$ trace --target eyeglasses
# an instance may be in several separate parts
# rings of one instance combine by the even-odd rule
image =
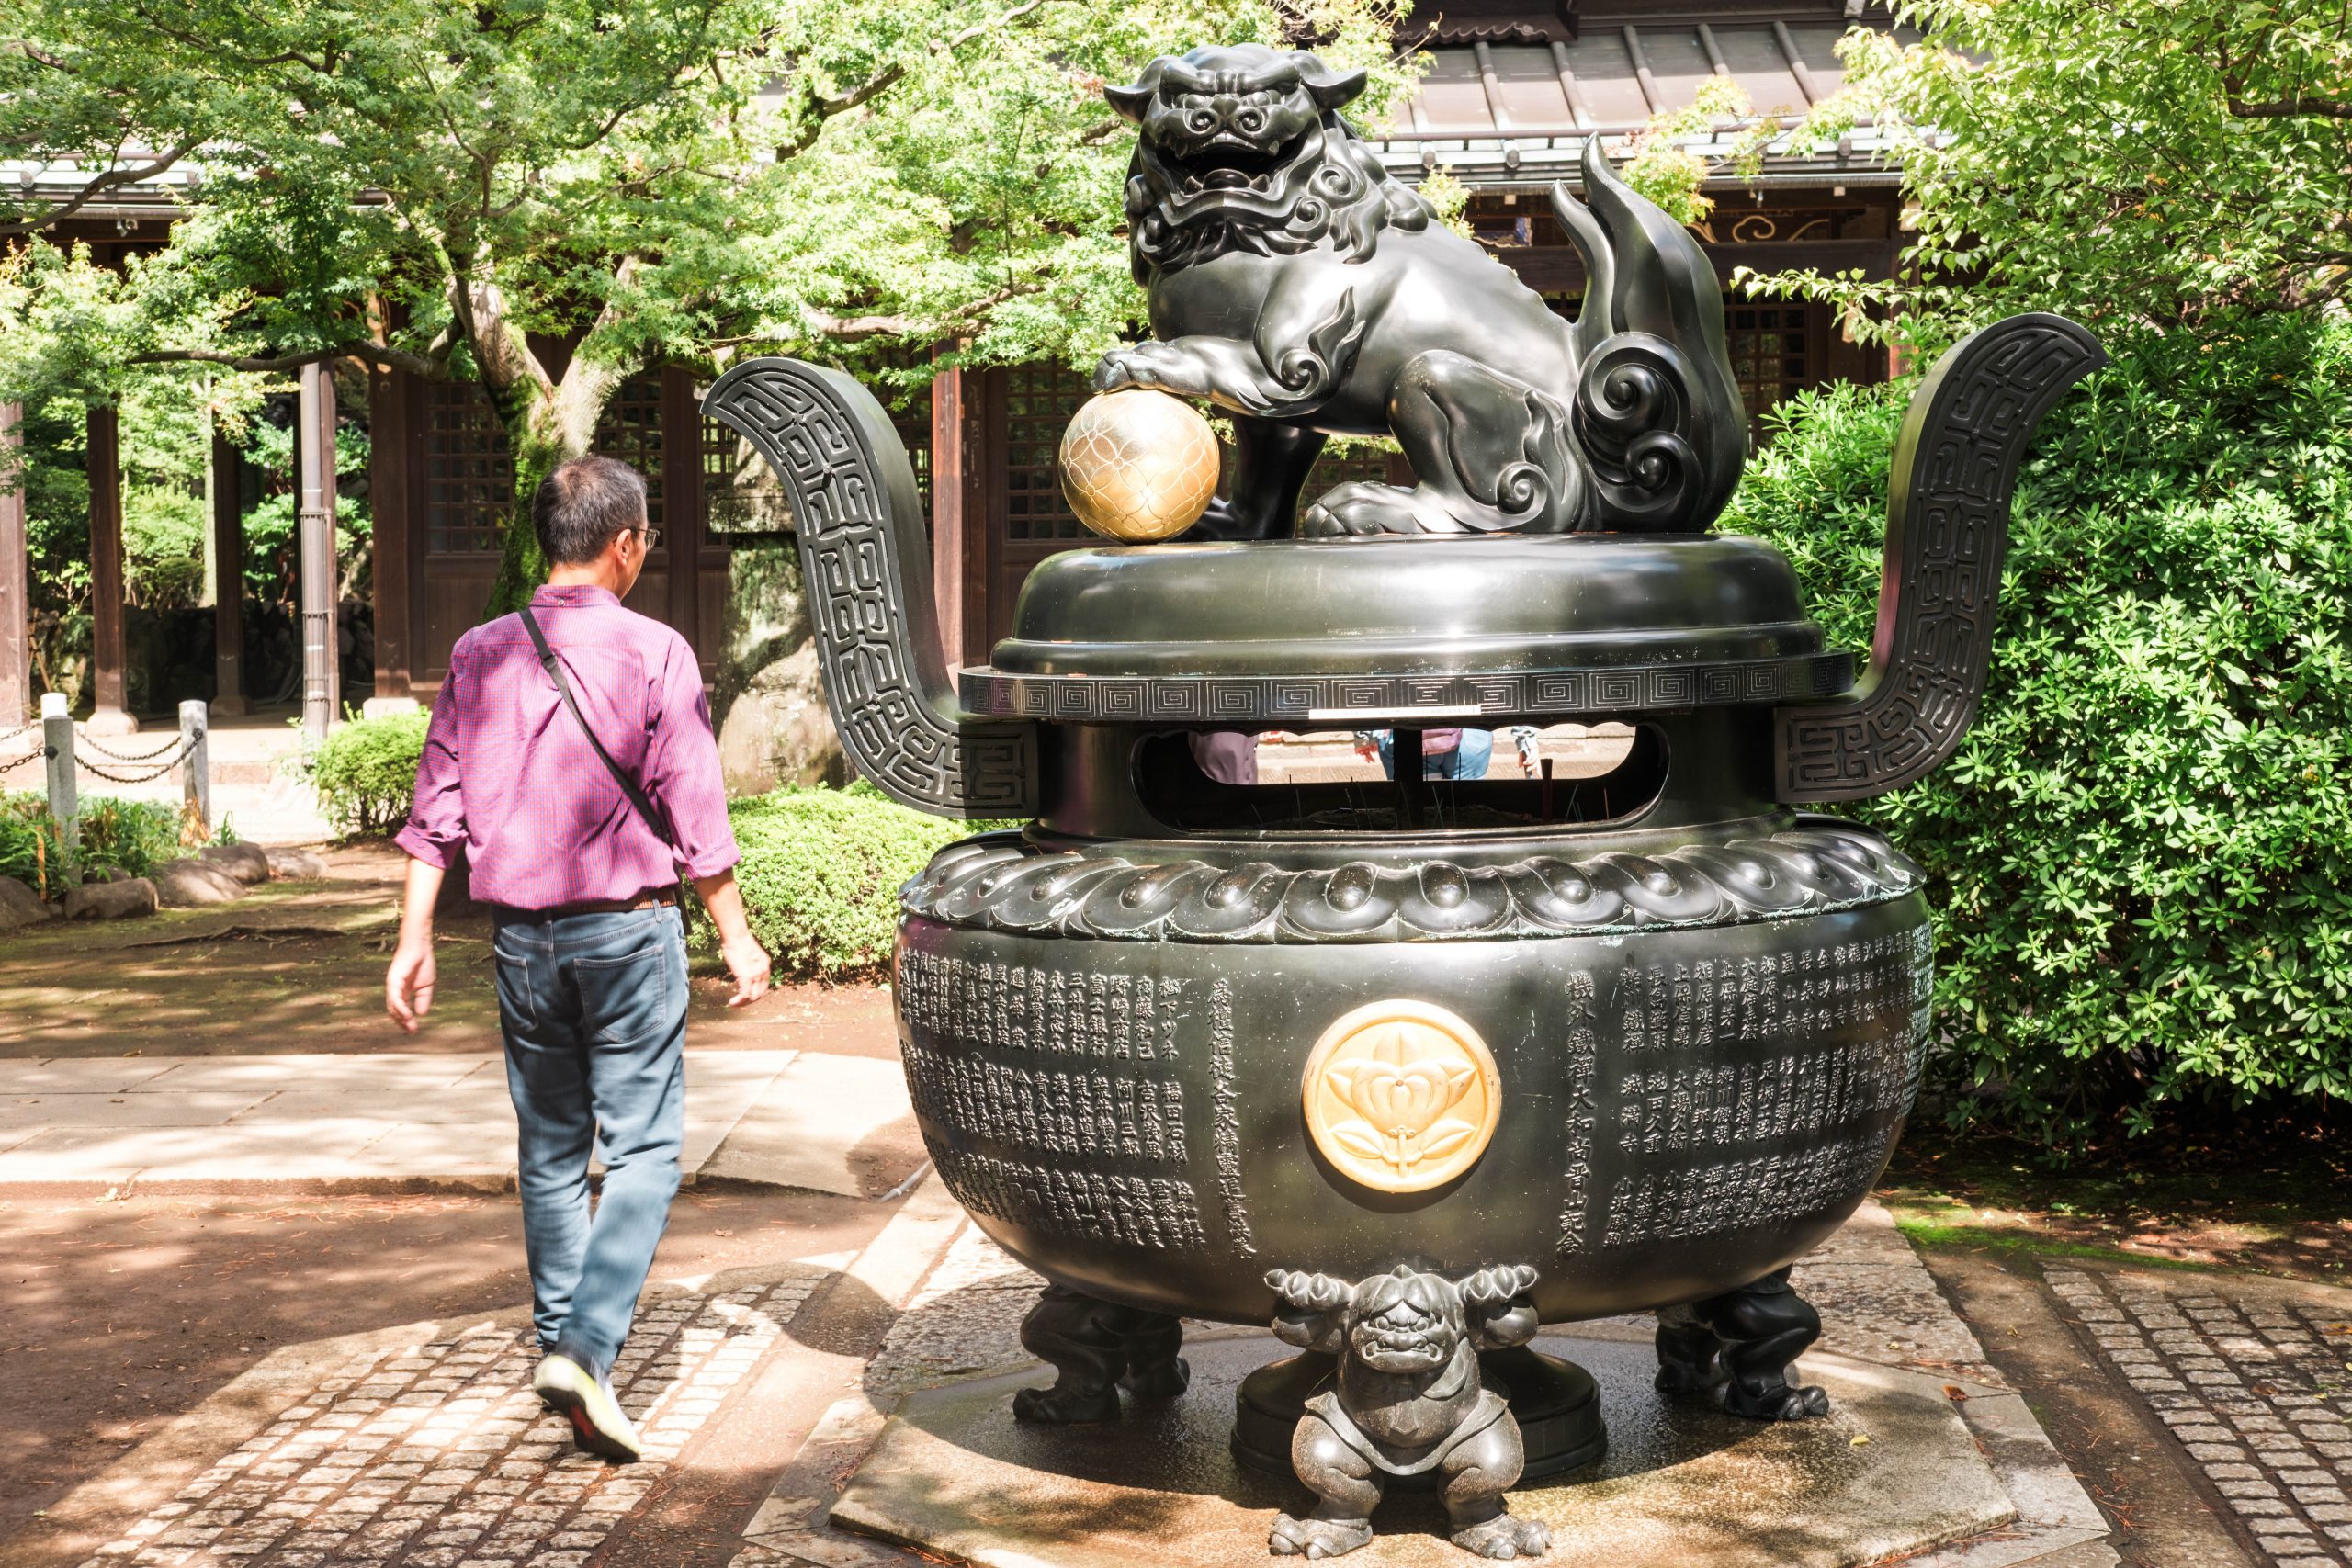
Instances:
[[[641,541],[641,547],[649,552],[660,547],[662,536],[661,529],[656,526],[649,525],[634,531],[639,535]]]

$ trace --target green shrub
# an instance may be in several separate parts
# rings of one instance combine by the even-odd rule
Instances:
[[[417,713],[349,721],[333,730],[304,768],[319,797],[322,812],[338,829],[345,833],[381,834],[396,830],[409,815],[416,771],[429,724],[429,713]]]
[[[179,811],[163,803],[94,796],[80,800],[78,866],[81,880],[144,876],[156,863],[184,854]],[[23,882],[50,897],[57,897],[64,886],[61,870],[64,858],[58,824],[42,795],[32,792],[0,794],[0,874]]]
[[[46,897],[55,897],[61,887],[61,848],[56,819],[50,813],[45,796],[36,792],[11,792],[0,795],[0,874],[33,887]]]
[[[843,981],[886,977],[895,938],[899,891],[943,845],[1002,824],[956,822],[902,807],[863,781],[845,789],[789,787],[730,803],[729,815],[742,859],[736,871],[752,930],[774,956],[780,977]]]
[[[2041,1141],[2076,1145],[2116,1122],[2141,1133],[2170,1111],[2352,1094],[2352,327],[2263,319],[2201,344],[2182,337],[2137,348],[2064,400],[2045,423],[2018,494],[1988,691],[1976,726],[1954,760],[1919,784],[1859,808],[1929,868],[1938,920],[1939,1074],[1958,1095],[1953,1119],[1984,1116]],[[1798,400],[1775,444],[1755,459],[1724,526],[1773,538],[1794,560],[1813,611],[1837,645],[1867,647],[1876,605],[1888,455],[1910,387],[1827,390]]]

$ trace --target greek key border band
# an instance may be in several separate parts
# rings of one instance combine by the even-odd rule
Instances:
[[[958,678],[962,703],[972,712],[995,717],[1110,722],[1341,722],[1345,718],[1404,721],[1417,716],[1450,720],[1479,716],[1507,717],[1688,709],[1691,707],[1816,700],[1843,694],[1852,683],[1853,658],[1842,651],[1775,660],[1566,671],[1398,676],[1195,676],[1107,677],[1010,674],[989,669],[967,670]]]

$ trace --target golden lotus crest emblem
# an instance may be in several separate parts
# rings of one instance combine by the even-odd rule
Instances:
[[[1469,1168],[1484,1152],[1499,1117],[1499,1080],[1492,1055],[1475,1030],[1459,1016],[1431,1004],[1395,998],[1356,1009],[1329,1025],[1311,1053],[1302,1078],[1303,1103],[1308,1130],[1323,1156],[1354,1182],[1384,1191],[1419,1191],[1443,1184]]]

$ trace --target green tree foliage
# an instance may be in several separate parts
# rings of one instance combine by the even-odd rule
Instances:
[[[105,161],[133,143],[201,156],[202,200],[166,251],[110,275],[39,239],[56,214],[0,206],[0,218],[35,239],[0,275],[0,396],[29,385],[108,397],[143,365],[198,363],[276,374],[311,358],[349,356],[437,377],[478,378],[488,390],[514,464],[518,515],[552,463],[587,448],[602,408],[627,378],[662,360],[714,368],[734,353],[775,348],[833,358],[961,339],[980,361],[1088,356],[1108,343],[1137,310],[1117,229],[1128,138],[1099,97],[1105,79],[1129,77],[1153,54],[1204,42],[1320,36],[1330,57],[1376,72],[1362,111],[1377,118],[1405,77],[1391,59],[1394,0],[0,0],[0,142]],[[513,527],[496,600],[508,603],[539,572],[528,527]]]
[[[1899,156],[1917,231],[1903,280],[1872,284],[1858,274],[1787,276],[1765,286],[1845,305],[1849,330],[1939,344],[1968,326],[2027,309],[2054,310],[2085,321],[2113,345],[2140,333],[2219,326],[2238,311],[2314,310],[2335,305],[2352,284],[2352,30],[2340,0],[1917,0],[1906,13],[1928,33],[1923,45],[1903,49],[1886,35],[1858,31],[1847,40],[1849,109],[1871,114]]]
[[[2041,1139],[2078,1143],[2122,1123],[2136,1132],[2187,1106],[2306,1103],[2352,1093],[2352,666],[2346,656],[2352,589],[2352,339],[2341,302],[2352,263],[2352,41],[2340,6],[2308,0],[2140,0],[2088,6],[2047,0],[1920,0],[1918,47],[1860,32],[1848,39],[1851,99],[1900,150],[1913,243],[1894,281],[1805,274],[1745,280],[1752,290],[1833,300],[1853,336],[1906,345],[1918,364],[1974,325],[2020,310],[2056,310],[2091,324],[2116,359],[2063,402],[2044,425],[2018,501],[1990,685],[1978,723],[1958,756],[1930,779],[1866,808],[1935,872],[1944,1069],[1969,1095],[1958,1106]],[[1866,645],[1876,596],[1886,466],[1909,385],[1804,399],[1752,467],[1727,525],[1772,536],[1796,559],[1825,624],[1848,646]]]
[[[1939,930],[1937,1003],[1947,1082],[1967,1090],[1958,1108],[2055,1144],[2148,1125],[2178,1107],[2352,1095],[2352,325],[2274,314],[2246,318],[2224,339],[2181,333],[2143,344],[2052,412],[2020,483],[1984,713],[1954,760],[1921,784],[1860,808],[1929,869]],[[1889,451],[1910,386],[1809,393],[1786,412],[1786,428],[1754,461],[1725,526],[1773,538],[1796,563],[1814,613],[1837,643],[1866,646],[1875,611]]]

